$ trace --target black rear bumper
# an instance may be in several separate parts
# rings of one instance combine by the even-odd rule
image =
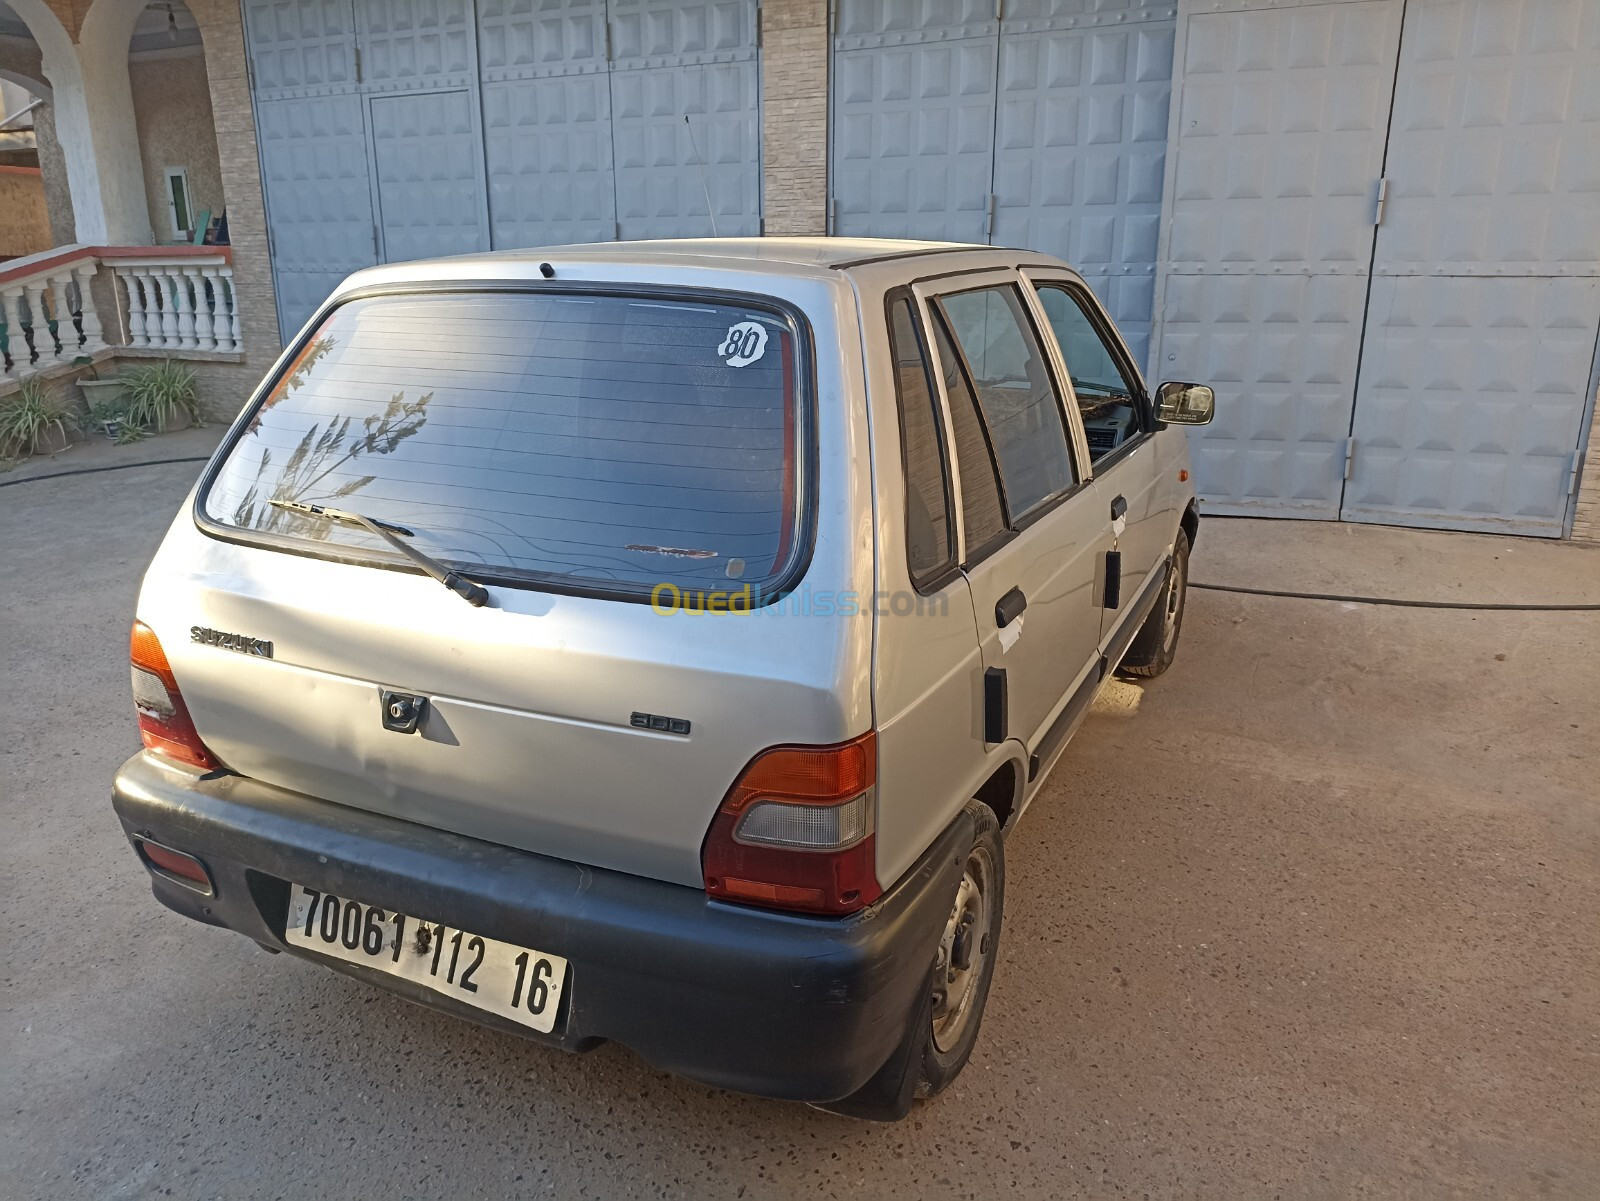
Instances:
[[[199,857],[212,874],[216,895],[206,896],[152,871],[153,889],[158,900],[187,917],[238,931],[269,947],[302,955],[445,1012],[577,1052],[616,1040],[660,1068],[716,1086],[783,1099],[830,1102],[858,1090],[889,1057],[906,1032],[908,1017],[925,984],[971,837],[970,820],[961,815],[913,869],[870,909],[845,920],[792,916],[711,901],[699,890],[531,854],[304,796],[226,773],[198,774],[143,753],[126,762],[114,781],[114,805],[126,832]],[[553,1034],[543,1035],[387,974],[286,946],[282,938],[291,882],[567,957],[572,971]]]

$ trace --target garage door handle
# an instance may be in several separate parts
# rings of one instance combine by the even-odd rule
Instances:
[[[1110,510],[1112,520],[1116,520],[1124,517],[1127,511],[1127,502],[1124,496],[1118,495],[1112,500]]]
[[[995,604],[995,618],[997,627],[1004,628],[1023,613],[1027,604],[1025,596],[1020,588],[1014,587]]]

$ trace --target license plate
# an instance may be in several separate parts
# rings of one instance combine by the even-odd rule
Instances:
[[[410,980],[465,1003],[549,1034],[554,1026],[569,968],[566,959],[294,884],[284,942]]]

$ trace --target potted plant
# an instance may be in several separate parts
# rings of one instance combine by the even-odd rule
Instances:
[[[88,371],[78,378],[77,382],[92,420],[97,406],[115,402],[121,393],[123,382],[120,378],[114,377],[107,379],[101,379],[89,356],[79,356],[73,360],[74,365],[88,365]]]
[[[42,378],[34,376],[23,381],[17,391],[0,399],[0,454],[26,456],[38,453],[54,454],[66,449],[79,425],[77,410],[65,397],[54,392]]]
[[[127,405],[126,423],[166,432],[204,425],[204,414],[198,398],[194,373],[191,369],[171,359],[165,359],[125,373],[121,382]]]
[[[89,419],[91,428],[98,430],[109,440],[116,441],[120,440],[128,414],[128,402],[120,392],[121,381],[117,380],[117,389],[108,394],[92,395],[89,401]],[[130,425],[134,430],[139,427]],[[86,381],[80,380],[80,385]]]

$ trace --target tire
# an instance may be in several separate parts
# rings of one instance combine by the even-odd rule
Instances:
[[[1177,650],[1186,603],[1190,548],[1187,535],[1181,528],[1177,534],[1166,586],[1130,646],[1117,670],[1118,675],[1136,678],[1152,678],[1160,675],[1171,666]]]
[[[843,1115],[878,1121],[898,1121],[909,1114],[914,1100],[934,1096],[949,1086],[967,1064],[977,1040],[998,955],[1004,902],[1004,860],[998,819],[989,807],[974,799],[964,809],[975,825],[972,841],[963,857],[963,874],[925,988],[914,1003],[905,1038],[878,1073],[854,1095],[817,1107]]]

